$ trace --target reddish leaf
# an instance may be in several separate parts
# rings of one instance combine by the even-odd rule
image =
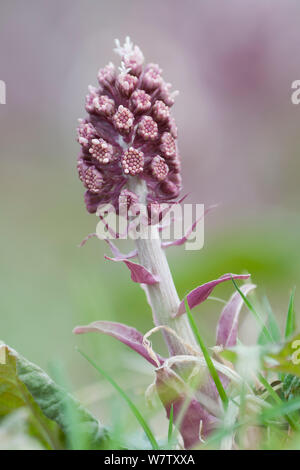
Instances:
[[[237,336],[238,332],[238,325],[239,315],[244,302],[239,292],[235,292],[230,299],[224,308],[222,312],[218,323],[217,330],[217,335],[216,344],[221,345],[227,348],[231,347],[236,345]],[[250,284],[245,285],[241,286],[241,290],[245,296],[252,290],[257,286]]]
[[[105,239],[105,242],[109,245],[112,252],[115,258],[116,259],[121,260],[121,261],[133,258],[137,256],[137,250],[134,250],[126,254],[121,253],[115,244],[109,239]]]
[[[242,275],[230,274],[231,273],[221,276],[219,279],[211,281],[200,286],[191,291],[187,296],[187,301],[190,308],[191,309],[195,307],[200,304],[207,299],[215,287],[221,283],[232,279],[247,279],[251,276],[248,274]],[[176,317],[184,313],[185,313],[185,305],[184,299],[180,304]]]
[[[131,272],[131,278],[134,282],[151,285],[159,282],[159,278],[153,274],[141,265],[137,263],[132,262],[122,258],[111,258],[107,256],[103,256],[105,257],[105,259],[117,262],[124,262],[130,270]]]
[[[78,326],[72,331],[76,334],[82,334],[92,332],[96,332],[112,336],[128,346],[142,356],[153,365],[157,368],[157,365],[143,344],[143,335],[139,331],[134,328],[120,323],[105,321],[97,321],[85,326]],[[158,355],[156,355],[160,364],[164,364],[164,358]]]
[[[197,446],[200,442],[200,434],[202,439],[205,439],[215,426],[217,418],[211,414],[192,396],[180,423],[180,432],[184,441],[185,448],[189,449]],[[174,422],[181,414],[181,410],[186,404],[187,395],[184,385],[175,373],[169,368],[162,366],[156,370],[156,385],[158,394],[166,410],[167,416],[169,419],[171,406],[173,404],[173,410]]]

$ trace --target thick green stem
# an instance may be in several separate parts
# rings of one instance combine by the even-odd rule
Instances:
[[[165,253],[161,246],[161,242],[157,226],[146,226],[140,223],[140,237],[136,240],[136,244],[140,263],[148,270],[159,278],[159,282],[152,285],[146,285],[145,288],[148,300],[152,309],[155,326],[165,325],[175,331],[182,340],[181,342],[173,335],[164,330],[164,336],[170,355],[190,354],[190,350],[182,343],[185,343],[197,350],[198,347],[186,314],[184,314],[177,318],[172,317],[178,310],[180,302],[174,283],[166,257]],[[146,204],[146,186],[144,182],[133,177],[129,183],[129,189],[138,195],[141,204]]]

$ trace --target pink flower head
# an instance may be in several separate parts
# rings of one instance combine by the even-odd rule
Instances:
[[[129,174],[133,176],[143,171],[144,160],[144,156],[142,152],[132,147],[129,148],[129,149],[124,152],[122,159],[122,165],[125,174]]]
[[[102,174],[100,172],[95,166],[90,166],[85,170],[84,171],[82,167],[78,166],[78,171],[80,175],[80,177],[83,182],[85,186],[90,192],[94,194],[98,194],[100,192],[103,180]]]
[[[153,175],[158,181],[162,181],[165,180],[168,174],[169,170],[169,168],[165,161],[161,156],[157,155],[153,158],[153,159],[151,163],[151,167]]]
[[[88,116],[80,121],[77,131],[77,139],[81,147],[78,163],[78,174],[86,189],[85,202],[89,212],[96,212],[99,204],[112,203],[117,210],[121,192],[129,190],[129,178],[139,178],[145,181],[147,188],[147,204],[156,203],[161,204],[177,197],[181,189],[180,160],[177,148],[177,129],[173,118],[170,113],[170,108],[174,101],[174,94],[170,90],[170,85],[163,80],[162,71],[157,64],[144,65],[144,57],[138,46],[134,46],[128,37],[122,47],[117,40],[115,51],[121,56],[121,64],[118,71],[114,64],[110,63],[98,72],[99,88],[90,86],[85,105]]]
[[[113,149],[112,145],[108,144],[105,140],[101,139],[94,139],[93,138],[91,148],[90,146],[89,151],[92,157],[100,163],[105,164],[109,163],[112,160],[113,156]]]
[[[129,97],[132,93],[134,90],[136,86],[138,81],[137,77],[134,76],[129,74],[121,73],[118,77],[118,83],[120,91],[124,96]]]
[[[137,90],[132,94],[131,101],[135,109],[135,112],[144,112],[148,111],[151,107],[151,96],[148,94],[143,90]]]
[[[114,113],[115,109],[115,105],[114,100],[110,99],[108,96],[104,95],[99,96],[97,94],[93,100],[93,104],[95,111],[107,117],[112,116]]]
[[[97,97],[96,88],[90,85],[88,89],[89,89],[89,93],[86,96],[86,101],[85,106],[87,113],[94,112],[95,109],[94,104],[94,99]]]
[[[163,82],[161,86],[161,98],[167,106],[171,107],[174,103],[175,102],[175,98],[178,94],[180,92],[176,91],[171,92],[171,87],[173,86],[169,83],[167,83]]]
[[[138,134],[145,140],[155,140],[158,136],[158,126],[156,122],[149,116],[143,116],[143,117],[139,123],[138,128]]]
[[[176,155],[176,144],[174,139],[171,134],[172,133],[166,132],[162,135],[160,148],[165,157],[168,158],[175,157]]]
[[[92,137],[93,139],[96,135],[96,131],[93,125],[81,119],[79,121],[79,125],[77,129],[78,138],[77,139],[79,143],[83,146],[87,146],[90,144]]]
[[[169,108],[163,101],[159,100],[157,100],[153,106],[153,114],[154,118],[158,121],[165,121],[169,118],[170,114],[170,112]]]
[[[163,82],[162,76],[161,75],[162,71],[157,64],[149,64],[146,68],[143,80],[144,85],[147,90],[153,90],[161,86]]]
[[[116,73],[115,70],[115,66],[110,62],[109,64],[102,69],[99,70],[98,74],[98,78],[99,84],[103,86],[103,87],[108,86],[114,82]]]
[[[122,131],[128,133],[131,129],[134,121],[134,117],[130,110],[122,105],[120,105],[118,109],[113,118],[113,121],[115,126],[118,131]]]

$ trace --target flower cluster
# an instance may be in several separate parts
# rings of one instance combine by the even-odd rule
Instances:
[[[170,91],[171,85],[165,82],[162,76],[162,71],[157,64],[150,63],[144,66],[144,57],[139,48],[131,43],[127,37],[123,46],[117,41],[115,51],[123,58],[118,71],[111,62],[98,72],[98,88],[90,86],[86,101],[87,118],[79,120],[78,139],[81,149],[77,165],[79,177],[86,189],[85,200],[87,210],[92,213],[96,211],[99,205],[110,203],[118,210],[119,195],[127,189],[129,179],[135,177],[143,179],[147,186],[147,204],[167,202],[177,197],[181,189],[180,158],[178,153],[176,125],[170,113],[176,93]]]

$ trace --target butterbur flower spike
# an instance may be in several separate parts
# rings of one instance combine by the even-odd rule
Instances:
[[[87,117],[79,122],[77,137],[80,147],[77,168],[79,177],[86,189],[85,201],[88,212],[97,214],[109,233],[113,232],[101,211],[107,204],[121,216],[124,206],[128,212],[128,228],[133,221],[131,217],[137,204],[140,209],[140,236],[135,241],[135,249],[125,256],[110,240],[106,240],[114,256],[105,258],[128,267],[132,280],[143,288],[152,312],[155,327],[153,331],[161,331],[168,349],[169,357],[164,358],[154,352],[148,340],[148,335],[144,336],[135,329],[124,324],[101,321],[75,328],[74,333],[98,332],[114,337],[141,355],[155,367],[156,389],[169,417],[172,406],[175,420],[182,416],[179,426],[186,448],[191,448],[201,443],[218,424],[224,411],[216,386],[209,374],[203,355],[195,338],[186,314],[184,301],[180,301],[164,251],[167,246],[179,246],[185,242],[199,221],[195,221],[185,235],[179,240],[169,243],[162,243],[163,217],[174,204],[182,202],[184,198],[176,202],[181,189],[181,164],[177,141],[177,128],[170,111],[177,93],[171,92],[171,85],[164,80],[161,67],[154,63],[144,64],[144,57],[140,49],[127,37],[123,46],[117,39],[115,50],[122,60],[119,68],[110,63],[98,72],[99,87],[90,87],[86,100]],[[222,312],[217,332],[217,344],[219,348],[231,346],[236,343],[238,318],[242,304],[238,294],[234,294]],[[204,302],[218,285],[232,279],[248,280],[249,275],[228,274],[197,287],[187,295],[187,302],[191,309]],[[239,383],[239,377],[232,369],[214,358],[215,365],[224,388],[230,383]],[[240,288],[246,296],[255,286],[247,284]],[[197,388],[190,387],[190,381],[194,382],[197,378]],[[154,212],[157,216],[154,222],[148,212]],[[91,234],[82,243],[95,235]]]
[[[129,186],[131,177],[137,175],[145,184],[148,202],[166,202],[177,197],[181,188],[179,157],[174,122],[170,109],[173,103],[169,85],[164,81],[160,67],[156,64],[144,65],[144,57],[138,46],[134,46],[127,36],[123,47],[117,39],[115,51],[121,58],[121,64],[119,71],[111,62],[98,72],[99,87],[90,86],[86,101],[87,118],[80,121],[78,129],[78,141],[81,147],[78,163],[78,173],[87,190],[85,197],[86,206],[89,212],[96,212],[99,204],[110,202],[117,210],[118,200],[122,187]],[[97,180],[91,189],[87,184],[85,175],[91,166],[102,175],[102,180]]]

